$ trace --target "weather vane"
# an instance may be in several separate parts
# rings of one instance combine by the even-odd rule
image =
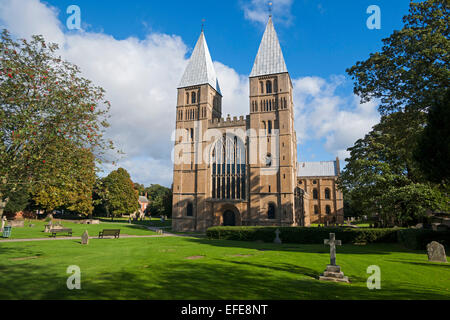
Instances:
[[[204,28],[204,25],[205,19],[202,19],[201,31],[203,32]]]
[[[272,2],[268,2],[269,10],[269,15],[271,18],[272,14],[272,7],[273,3]]]

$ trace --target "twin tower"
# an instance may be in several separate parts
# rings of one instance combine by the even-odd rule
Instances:
[[[297,186],[297,144],[294,126],[294,116],[292,92],[293,88],[274,26],[271,18],[269,18],[249,79],[249,115],[222,119],[222,94],[203,31],[200,35],[178,88],[175,146],[174,151],[172,227],[174,231],[205,231],[208,227],[221,225],[230,226],[238,225],[247,226],[281,226],[304,225],[303,192]]]

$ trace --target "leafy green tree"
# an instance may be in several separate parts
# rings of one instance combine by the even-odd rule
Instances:
[[[428,181],[426,175],[414,156],[424,131],[428,110],[436,104],[449,85],[450,74],[449,67],[450,42],[449,38],[450,6],[447,0],[429,0],[417,3],[411,2],[409,14],[403,18],[404,26],[400,31],[395,31],[390,37],[383,40],[384,45],[381,51],[370,55],[369,59],[358,62],[347,71],[354,81],[354,93],[361,97],[362,103],[378,98],[380,102],[379,110],[383,116],[379,124],[373,127],[372,131],[349,148],[350,156],[338,182],[346,197],[350,198],[353,206],[359,207],[367,214],[378,214],[385,223],[406,224],[422,217],[425,209],[435,210],[445,208],[448,204],[443,198],[441,193]],[[411,200],[407,204],[405,199]]]
[[[427,124],[422,134],[419,138],[417,147],[415,149],[414,158],[418,163],[421,170],[429,181],[439,184],[446,185],[450,185],[450,88],[443,95],[443,99],[435,104],[430,110],[428,114]]]
[[[381,51],[370,55],[370,59],[358,62],[347,71],[355,82],[354,92],[362,97],[362,101],[367,102],[374,98],[380,99],[381,103],[379,109],[383,114],[398,111],[415,112],[426,111],[435,103],[435,97],[439,97],[449,86],[450,77],[449,62],[450,42],[449,37],[450,27],[450,5],[448,0],[429,0],[410,4],[409,14],[403,18],[404,26],[400,31],[396,31],[389,37],[383,40],[384,44]]]
[[[366,214],[370,216],[378,215],[385,223],[398,224],[405,224],[422,217],[422,206],[429,205],[428,209],[435,210],[445,208],[446,204],[441,197],[437,196],[439,192],[426,182],[415,165],[410,151],[405,150],[408,140],[404,140],[400,137],[407,137],[407,135],[399,135],[398,131],[405,128],[399,124],[405,115],[402,111],[382,117],[380,123],[374,126],[373,130],[362,139],[358,140],[353,147],[349,148],[350,154],[345,168],[338,179],[338,184],[345,196],[351,199],[353,206],[359,208]],[[403,204],[406,196],[411,199],[410,195],[416,195],[417,200],[408,205]],[[427,199],[425,203],[420,204],[418,199]],[[417,136],[412,131],[411,136]]]
[[[92,189],[96,179],[94,157],[90,150],[77,148],[66,141],[66,143],[59,145],[57,144],[47,152],[47,161],[56,163],[54,165],[42,167],[44,177],[50,177],[36,182],[31,187],[33,200],[35,204],[48,211],[63,207],[68,210],[86,215],[91,215],[93,209],[92,196]],[[61,157],[67,158],[64,162],[59,161]]]
[[[80,71],[78,67],[60,58],[57,54],[58,45],[46,43],[42,36],[33,36],[31,40],[13,40],[5,29],[1,34],[0,51],[0,198],[5,200],[7,192],[25,184],[35,189],[38,183],[44,185],[50,182],[48,192],[67,186],[67,170],[59,171],[64,167],[75,169],[80,167],[73,163],[75,150],[87,150],[95,155],[95,160],[98,164],[107,150],[113,147],[112,142],[104,140],[103,133],[108,124],[106,120],[109,108],[109,102],[105,100],[104,91],[101,87],[95,86],[87,79],[80,76]],[[49,208],[61,203],[60,199],[47,201]],[[70,199],[70,205],[80,204],[80,199]],[[85,197],[88,193],[78,190],[79,197]],[[75,178],[84,176],[84,173],[75,172]],[[66,150],[65,145],[73,147],[73,152]],[[83,213],[90,209],[83,204]],[[78,188],[85,188],[79,184]]]
[[[120,216],[124,214],[131,214],[139,209],[138,198],[138,191],[136,190],[128,172],[124,168],[120,168],[111,172],[108,176],[103,179],[103,186],[105,190],[102,194],[107,194],[109,198],[104,199],[109,212],[113,216]]]
[[[153,216],[157,216],[164,215],[171,216],[171,205],[172,207],[171,198],[172,196],[171,189],[165,187],[158,184],[153,184],[144,190],[148,193],[149,204],[146,211],[150,212]]]

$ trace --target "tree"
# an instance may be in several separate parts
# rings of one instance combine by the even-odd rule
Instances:
[[[46,43],[42,36],[33,36],[30,42],[25,39],[14,41],[5,29],[1,34],[0,51],[0,200],[5,199],[7,192],[24,185],[36,188],[38,182],[42,186],[50,183],[48,191],[53,192],[58,185],[59,190],[67,185],[67,170],[60,171],[61,168],[83,168],[74,163],[76,151],[85,154],[89,152],[95,155],[95,160],[98,164],[107,149],[113,148],[112,142],[104,140],[103,133],[108,124],[106,120],[110,104],[104,98],[105,91],[101,87],[95,86],[87,79],[81,77],[79,68],[56,55],[58,45]],[[47,203],[49,208],[61,203],[55,199]],[[69,172],[76,177],[82,177],[86,173],[80,172]],[[71,199],[71,204],[80,203],[80,199]],[[85,197],[87,192],[79,192],[80,197]],[[83,211],[87,213],[90,209],[83,205]],[[72,152],[63,146],[72,146]]]
[[[152,184],[151,186],[145,189],[148,195],[149,201],[148,210],[152,215],[157,216],[164,215],[171,216],[172,196],[171,189],[165,187],[158,184]]]
[[[415,149],[414,158],[418,163],[421,170],[428,180],[441,185],[450,184],[450,97],[450,88],[443,95],[442,100],[436,103],[430,110],[428,114],[427,124],[423,132],[419,138],[417,147]]]
[[[406,113],[398,112],[382,117],[380,123],[374,126],[372,131],[363,138],[358,140],[353,147],[349,148],[350,157],[346,159],[347,165],[338,179],[339,188],[344,191],[345,197],[352,199],[352,206],[360,209],[368,215],[378,215],[385,223],[402,224],[408,223],[421,218],[424,212],[422,209],[426,206],[432,210],[438,210],[446,208],[446,203],[435,188],[425,180],[412,159],[412,154],[408,147],[414,149],[414,138],[411,142],[408,137],[417,137],[417,133],[411,128],[419,129],[410,120],[410,135],[398,134],[405,128],[401,123],[409,118],[404,118]],[[417,200],[405,205],[405,199],[410,199],[415,196]],[[427,200],[421,203],[420,199]]]
[[[54,162],[54,166],[45,166],[41,169],[48,172],[44,172],[44,175],[53,178],[35,182],[32,187],[32,196],[35,203],[47,211],[51,211],[57,208],[63,207],[68,210],[81,213],[85,215],[90,215],[93,209],[92,196],[92,190],[96,179],[94,157],[92,153],[87,149],[79,149],[69,143],[62,145],[57,144],[47,152],[47,161]],[[62,157],[66,157],[66,161],[62,163],[58,160]]]
[[[358,62],[347,71],[355,82],[354,93],[360,95],[363,102],[367,102],[374,98],[378,98],[381,102],[379,109],[383,114],[397,111],[418,112],[426,111],[435,103],[435,97],[439,97],[443,91],[449,87],[450,72],[449,67],[450,42],[449,38],[450,22],[450,5],[448,0],[430,0],[416,3],[411,2],[409,13],[403,18],[404,26],[400,31],[395,31],[389,38],[383,39],[384,46],[381,51],[370,55],[366,61]]]
[[[134,189],[134,185],[127,171],[122,168],[116,170],[111,172],[108,176],[103,179],[103,186],[105,189],[104,194],[108,194],[108,198],[104,199],[106,203],[109,213],[115,216],[120,216],[124,214],[131,214],[139,209],[138,199],[139,197],[137,190]]]

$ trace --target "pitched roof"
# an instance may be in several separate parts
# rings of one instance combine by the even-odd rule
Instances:
[[[318,162],[299,162],[297,168],[297,175],[300,177],[323,176],[336,176],[339,174],[337,165],[336,161],[322,161]]]
[[[220,88],[216,74],[213,64],[206,41],[203,31],[202,31],[194,49],[184,73],[180,82],[179,87],[180,88],[197,85],[209,84],[221,95]]]
[[[251,72],[250,77],[288,72],[283,56],[283,55],[278,39],[277,34],[273,25],[271,16],[269,18],[262,40],[260,44],[256,58]]]
[[[148,203],[149,202],[147,198],[144,196],[139,196],[139,198],[138,202],[144,203]]]

